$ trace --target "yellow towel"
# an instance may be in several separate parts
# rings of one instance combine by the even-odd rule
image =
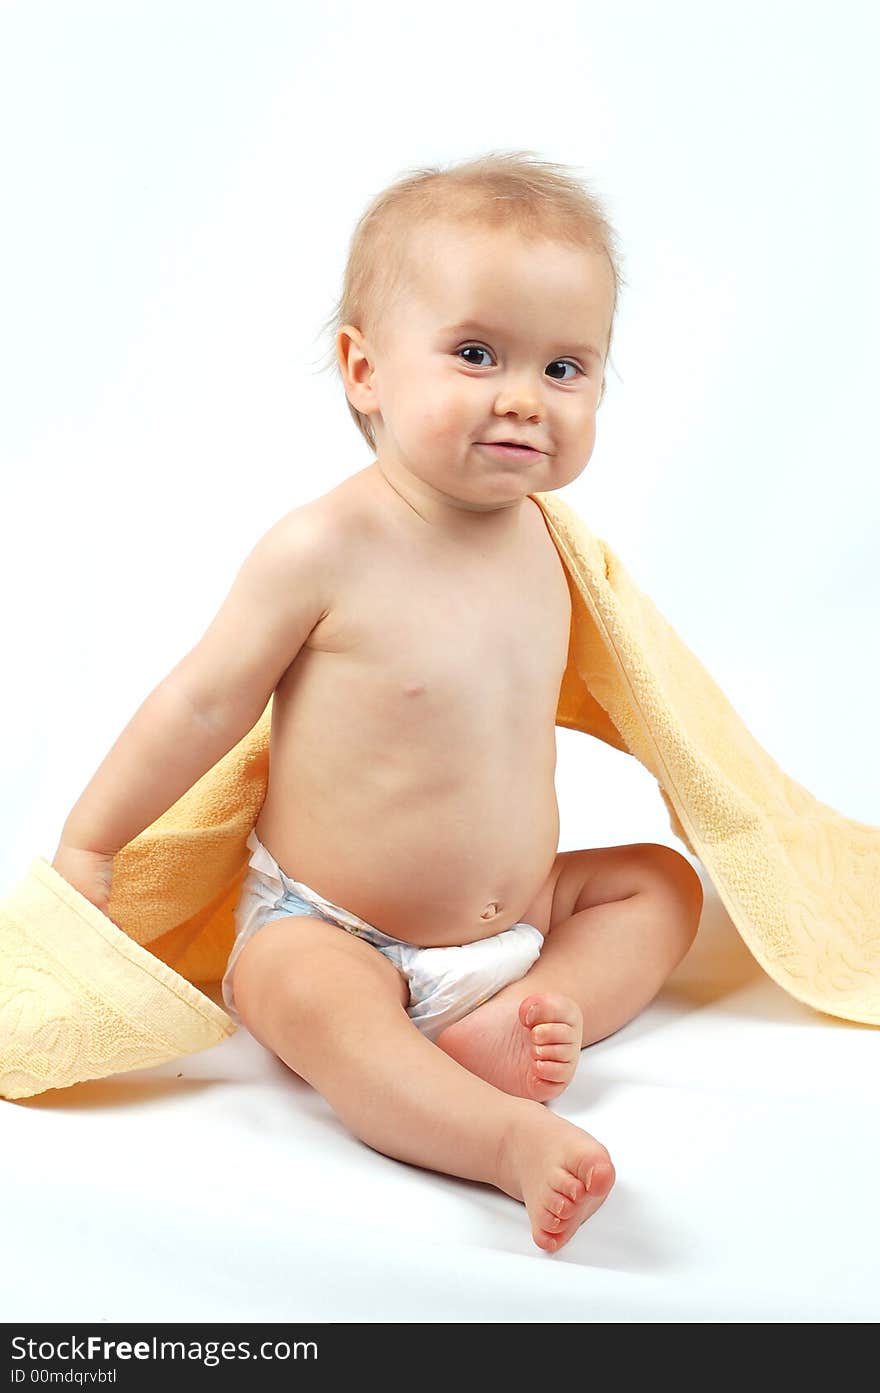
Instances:
[[[555,494],[535,494],[568,577],[573,604],[569,652],[558,705],[556,724],[588,733],[636,757],[657,779],[676,836],[699,858],[746,945],[770,977],[800,1001],[837,1017],[880,1024],[880,829],[847,819],[788,777],[757,743],[715,683],[649,599],[637,589],[613,551]],[[109,916],[102,914],[39,856],[0,908],[0,1096],[13,1099],[127,1070],[148,1067],[218,1043],[236,1029],[229,1016],[192,985],[219,981],[233,940],[233,913],[248,861],[246,842],[266,795],[271,702],[253,730],[167,811],[116,856]]]

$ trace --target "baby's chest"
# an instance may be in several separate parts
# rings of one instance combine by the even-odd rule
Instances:
[[[556,696],[567,656],[571,604],[563,575],[511,573],[488,580],[476,573],[453,581],[399,576],[391,587],[376,580],[363,595],[351,619],[349,656],[373,675],[373,680],[400,710],[450,711],[463,702],[490,712],[516,702],[523,708]]]

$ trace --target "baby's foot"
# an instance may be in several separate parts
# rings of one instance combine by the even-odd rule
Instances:
[[[533,1239],[538,1247],[549,1252],[557,1251],[601,1205],[610,1192],[615,1180],[615,1172],[606,1148],[586,1132],[549,1110],[541,1110],[510,1125],[499,1150],[499,1188],[525,1203],[531,1222]]]
[[[573,1077],[580,1054],[583,1030],[582,1013],[576,1002],[569,996],[543,993],[527,995],[517,1004],[506,989],[439,1034],[435,1044],[470,1071],[503,1091],[539,1102],[547,1102],[561,1094]]]

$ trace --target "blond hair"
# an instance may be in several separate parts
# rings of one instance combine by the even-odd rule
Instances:
[[[350,323],[378,344],[396,298],[406,284],[406,246],[411,233],[433,223],[455,223],[489,229],[503,227],[531,240],[545,238],[606,255],[613,280],[613,303],[606,359],[610,351],[620,289],[626,283],[622,275],[617,238],[599,199],[564,167],[538,158],[530,151],[491,152],[455,165],[410,169],[372,199],[360,217],[350,241],[341,294],[323,329],[333,336],[324,367],[334,366],[342,382],[336,339],[341,327]],[[347,403],[358,430],[373,452],[377,448],[371,418]]]

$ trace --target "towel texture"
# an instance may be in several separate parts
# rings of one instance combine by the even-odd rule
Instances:
[[[762,968],[786,991],[815,1009],[852,1021],[880,1024],[880,829],[846,818],[787,776],[757,742],[699,661],[631,578],[613,552],[557,495],[534,494],[566,572],[573,602],[569,652],[559,697],[556,724],[582,731],[634,756],[656,777],[675,834],[704,867],[733,922]],[[236,1029],[230,1017],[192,984],[220,981],[234,937],[233,914],[247,865],[247,840],[266,795],[272,701],[253,730],[182,797],[115,857],[109,915],[102,914],[39,856],[0,908],[0,1097],[14,1099],[131,1069],[148,1067],[218,1043]]]

